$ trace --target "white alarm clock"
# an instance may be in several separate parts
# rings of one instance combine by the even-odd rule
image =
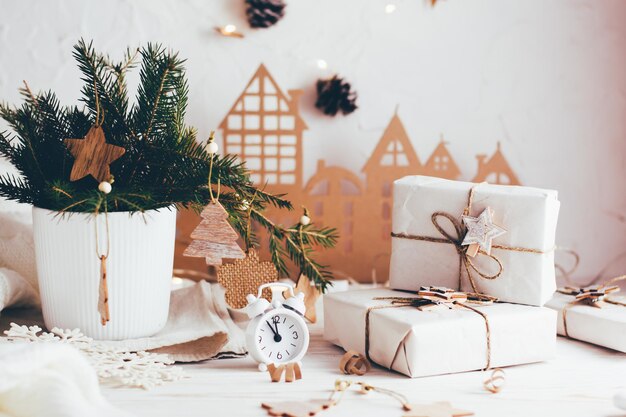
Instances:
[[[245,308],[246,312],[251,320],[246,330],[246,342],[248,350],[252,358],[259,363],[259,370],[265,371],[268,364],[283,364],[295,362],[299,362],[306,352],[309,344],[309,333],[304,317],[305,310],[304,299],[304,294],[300,293],[294,295],[293,286],[286,283],[268,283],[260,286],[256,296],[250,294],[246,297],[248,304]],[[278,286],[289,288],[291,297],[286,300],[279,300],[273,294],[271,303],[261,296],[263,289]]]

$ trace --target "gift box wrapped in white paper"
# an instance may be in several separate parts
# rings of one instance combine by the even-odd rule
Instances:
[[[613,304],[606,302],[599,303],[600,307],[582,304],[570,304],[575,297],[557,292],[551,300],[545,306],[558,312],[557,331],[559,335],[566,335],[563,312],[566,308],[567,336],[572,338],[602,346],[626,353],[626,297],[611,297],[619,304]]]
[[[450,309],[420,310],[414,307],[401,307],[375,308],[391,304],[390,300],[376,300],[381,297],[411,297],[411,293],[382,289],[355,290],[324,295],[324,335],[325,339],[345,349],[354,350],[369,357],[373,362],[411,377],[416,377],[445,374],[484,369],[488,366],[498,367],[543,361],[554,357],[556,340],[556,311],[547,308],[501,303],[482,306],[471,306],[485,315],[459,306]],[[366,353],[366,318],[369,313],[369,349]],[[489,330],[487,334],[485,319],[489,321]]]
[[[551,298],[556,288],[555,283],[554,256],[555,236],[559,207],[556,191],[527,187],[469,183],[422,176],[408,176],[394,182],[394,195],[392,227],[392,250],[390,268],[390,287],[402,290],[416,290],[423,285],[436,285],[484,293],[497,297],[502,301],[529,305],[542,306]],[[466,255],[467,246],[462,246],[465,230],[461,217],[467,207],[469,216],[478,216],[486,209],[493,214],[493,223],[506,231],[492,240],[491,257],[481,251],[473,257]],[[471,190],[473,196],[468,206],[468,198]]]

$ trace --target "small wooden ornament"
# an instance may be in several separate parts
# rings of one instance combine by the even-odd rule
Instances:
[[[270,416],[290,417],[308,417],[313,416],[319,412],[325,410],[334,405],[334,402],[327,400],[308,400],[304,401],[291,401],[267,403],[262,403],[262,407],[267,410],[267,411]]]
[[[204,257],[206,261],[207,265],[222,265],[222,258],[235,259],[241,259],[245,257],[245,254],[236,242],[239,236],[236,231],[232,228],[228,222],[228,214],[219,202],[210,202],[201,213],[202,221],[191,233],[192,242],[184,251],[183,256],[194,257]]]
[[[109,164],[121,157],[125,152],[125,148],[106,143],[104,131],[100,126],[94,125],[90,129],[84,139],[66,139],[63,141],[75,159],[70,175],[70,181],[75,181],[83,178],[88,175],[92,175],[98,182],[109,181],[111,177]]]
[[[350,350],[344,354],[340,361],[339,366],[340,371],[347,375],[356,375],[361,376],[365,374],[371,370],[371,364],[367,358],[363,355],[353,350]]]
[[[250,249],[245,258],[236,260],[234,263],[221,266],[218,270],[217,275],[217,280],[226,290],[225,298],[227,303],[233,308],[237,309],[245,307],[247,304],[246,296],[249,294],[255,294],[259,286],[266,283],[275,282],[278,280],[278,273],[272,262],[260,262],[258,255],[254,249]],[[264,298],[271,299],[271,295],[269,291],[263,291]]]
[[[474,415],[474,413],[470,411],[453,408],[449,402],[436,402],[428,405],[422,404],[410,404],[404,408],[409,408],[402,417],[461,417]]]
[[[280,382],[280,381],[284,372],[285,376],[285,382],[289,383],[294,381],[302,379],[302,372],[299,364],[295,362],[293,363],[284,364],[276,366],[275,364],[268,364],[267,369],[269,374],[272,382]]]
[[[108,293],[107,274],[107,270],[106,266],[107,256],[101,254],[100,259],[100,276],[99,289],[98,306],[98,310],[100,317],[101,321],[101,325],[104,326],[110,321],[109,298]]]
[[[312,323],[316,323],[316,311],[315,306],[317,300],[322,293],[317,289],[315,285],[311,285],[309,278],[303,274],[301,274],[294,289],[294,294],[303,293],[305,297],[304,301],[306,309],[304,317]],[[283,296],[288,299],[290,295],[289,291],[284,291]]]
[[[494,394],[499,393],[503,388],[505,384],[505,373],[503,369],[499,368],[494,368],[490,376],[484,383],[484,388],[488,391]]]

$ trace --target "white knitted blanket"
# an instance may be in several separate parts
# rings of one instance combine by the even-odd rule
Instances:
[[[67,346],[48,344],[37,344],[0,342],[0,417],[130,417],[130,414],[115,408],[108,403],[101,394],[96,373],[79,351]]]

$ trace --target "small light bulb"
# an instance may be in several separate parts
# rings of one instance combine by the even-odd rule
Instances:
[[[226,24],[223,29],[224,33],[229,34],[231,34],[235,32],[237,28],[236,27],[235,25],[231,24]]]
[[[396,9],[396,5],[392,4],[387,4],[385,7],[385,12],[389,14],[393,13]]]
[[[318,68],[323,69],[327,69],[328,67],[328,65],[326,61],[322,59],[318,59],[317,62],[317,64]]]

